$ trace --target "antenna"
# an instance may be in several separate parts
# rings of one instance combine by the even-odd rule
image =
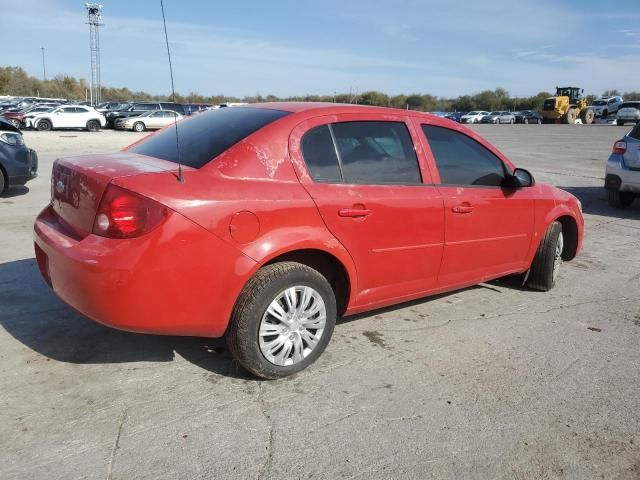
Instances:
[[[165,15],[163,0],[160,0],[164,29],[167,52],[168,58],[171,82],[172,96],[173,102],[175,102],[175,95],[174,82],[171,59],[169,44],[168,39]],[[177,121],[177,117],[174,116],[174,123],[176,138],[176,144],[178,164],[178,175],[177,179],[179,183],[184,183],[184,179],[182,173],[181,163],[180,148],[178,130]]]

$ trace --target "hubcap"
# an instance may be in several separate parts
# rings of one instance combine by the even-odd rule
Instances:
[[[261,353],[270,362],[279,366],[288,366],[296,364],[308,356],[314,350],[322,336],[326,323],[326,306],[320,294],[312,288],[307,286],[295,286],[287,289],[277,295],[269,305],[260,322],[258,336]]]
[[[556,248],[554,260],[553,273],[552,277],[554,282],[555,282],[560,266],[562,262],[563,242],[563,236],[562,232],[560,232],[557,243]]]

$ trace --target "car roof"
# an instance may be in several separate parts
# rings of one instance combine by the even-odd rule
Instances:
[[[399,115],[400,113],[405,114],[433,117],[438,117],[435,115],[418,111],[384,107],[363,105],[316,102],[271,102],[269,103],[253,103],[230,108],[262,108],[286,111],[293,113],[298,113],[303,112],[324,115],[350,113],[377,113]]]

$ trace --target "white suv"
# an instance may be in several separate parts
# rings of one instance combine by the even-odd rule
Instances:
[[[640,124],[638,124],[621,139],[614,143],[612,152],[608,159],[605,174],[605,188],[607,191],[607,198],[610,205],[615,208],[625,208],[631,205],[636,197],[640,197]]]
[[[640,101],[635,101],[631,102],[626,102],[621,105],[620,106],[616,115],[616,123],[621,126],[627,123],[640,123]]]
[[[89,131],[97,131],[106,125],[106,120],[103,114],[91,107],[80,105],[64,105],[50,111],[41,113],[26,119],[25,126],[44,131],[55,129],[78,128],[86,129]]]
[[[600,98],[593,101],[589,108],[593,111],[596,116],[605,118],[609,115],[617,112],[620,106],[623,102],[623,98],[620,96],[613,96],[615,97]]]
[[[489,112],[485,111],[472,111],[460,117],[460,123],[480,123],[480,121],[484,116],[489,115]]]

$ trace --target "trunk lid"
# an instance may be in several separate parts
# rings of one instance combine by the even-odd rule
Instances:
[[[79,156],[59,159],[54,162],[51,181],[51,203],[53,208],[63,222],[65,226],[78,236],[83,237],[92,232],[95,216],[103,194],[109,183],[116,178],[153,173],[167,172],[176,170],[177,165],[172,162],[127,152],[108,154]]]

